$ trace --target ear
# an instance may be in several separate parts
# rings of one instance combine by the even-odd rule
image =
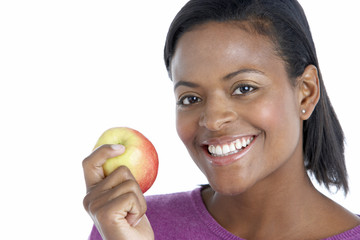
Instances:
[[[317,103],[318,103],[320,96],[320,89],[319,78],[317,68],[313,65],[308,65],[305,69],[303,73],[298,79],[299,95],[300,111],[301,119],[303,120],[307,120],[311,115],[315,108]]]

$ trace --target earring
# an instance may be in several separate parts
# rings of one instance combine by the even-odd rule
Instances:
[[[304,109],[302,109],[302,114],[305,114],[306,112],[306,110]]]

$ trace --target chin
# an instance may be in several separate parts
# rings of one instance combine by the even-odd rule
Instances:
[[[243,194],[246,190],[247,189],[224,189],[214,188],[212,187],[213,190],[217,193],[222,195],[231,196],[235,196]]]
[[[241,181],[241,183],[237,182],[238,183],[233,182],[229,183],[215,182],[209,182],[210,185],[213,190],[217,193],[224,195],[232,196],[239,195],[247,191],[251,186],[244,181]]]

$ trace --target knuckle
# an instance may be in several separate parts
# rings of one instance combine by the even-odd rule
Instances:
[[[85,170],[89,164],[90,158],[90,156],[86,157],[82,162],[82,166]]]
[[[140,215],[145,214],[147,210],[147,205],[145,199],[143,199],[142,194],[140,197],[137,193],[133,192],[129,192],[126,197],[126,200],[130,202],[131,202],[136,205]]]
[[[98,210],[98,205],[97,207],[96,201],[91,201],[88,206],[88,213],[90,213],[92,215],[96,215]]]
[[[147,206],[145,198],[141,190],[139,185],[136,181],[131,179],[132,180],[128,180],[123,183],[123,187],[128,189],[126,196],[127,197],[124,196],[127,200],[137,204],[139,206],[139,210],[143,213],[145,213],[147,210]]]
[[[115,171],[122,176],[123,176],[123,179],[134,179],[134,178],[130,170],[127,166],[123,165],[122,165],[118,167]]]
[[[96,219],[100,222],[106,223],[105,222],[111,221],[111,215],[112,217],[111,211],[110,213],[107,207],[103,207],[99,209],[98,210],[97,212],[93,214]]]
[[[139,185],[136,181],[132,179],[129,179],[123,182],[124,186],[126,186],[126,188],[133,192],[139,192],[139,188],[140,189]]]
[[[117,170],[118,171],[122,173],[124,175],[128,175],[130,172],[129,168],[124,165],[122,165],[118,167]]]
[[[97,197],[96,197],[90,192],[84,197],[83,202],[83,204],[85,209],[90,215],[94,215],[97,211],[101,203],[101,198]]]
[[[89,212],[91,200],[90,193],[88,193],[83,199],[83,205],[86,211]]]
[[[125,194],[124,194],[122,198],[123,198],[124,202],[127,202],[133,204],[131,205],[137,204],[139,203],[138,199],[135,193],[133,192],[129,192]]]
[[[87,168],[87,167],[92,165],[92,163],[94,160],[94,158],[103,158],[107,156],[110,149],[110,145],[108,144],[104,144],[95,149],[92,153],[83,160],[82,163],[83,168]]]
[[[144,215],[147,211],[147,204],[145,199],[143,195],[142,194],[142,199],[140,200],[141,204],[140,203],[142,210],[142,211]]]
[[[141,209],[143,214],[145,214],[147,211],[147,206],[146,202],[143,202],[143,204],[141,204]]]

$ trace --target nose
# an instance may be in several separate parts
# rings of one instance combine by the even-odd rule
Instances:
[[[206,103],[205,108],[200,117],[199,124],[202,127],[204,127],[211,131],[218,131],[224,128],[228,125],[233,122],[237,119],[238,115],[232,105],[230,100],[225,97],[217,97],[213,96],[213,97],[208,99]]]

